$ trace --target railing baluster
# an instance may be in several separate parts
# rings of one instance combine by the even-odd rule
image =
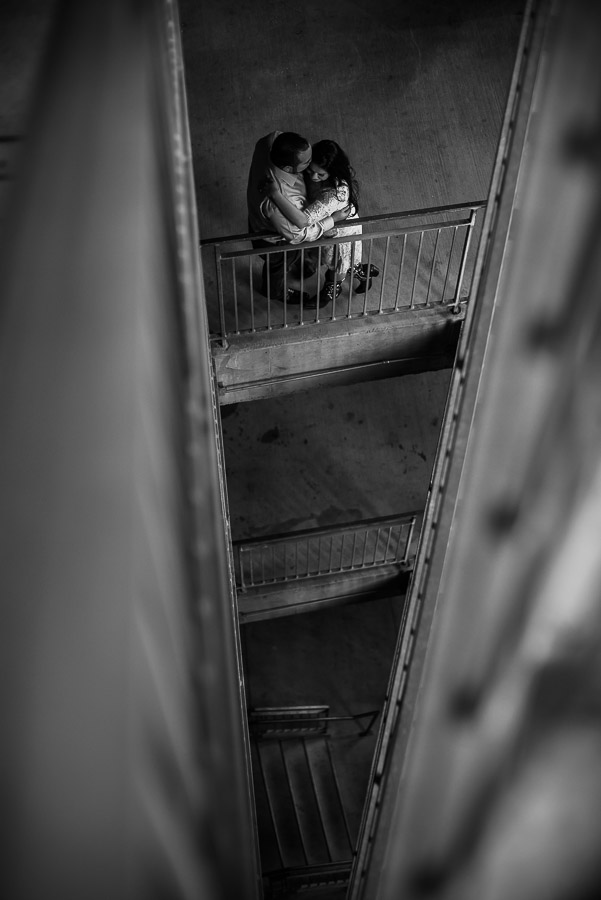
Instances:
[[[221,251],[221,244],[215,244],[215,260],[218,296],[222,346],[227,347],[227,331],[225,317],[225,310],[223,286]]]
[[[305,254],[305,250],[301,245],[300,252],[300,288],[301,298],[304,291],[304,270]],[[303,314],[304,312],[302,303],[301,302],[300,311],[300,323],[303,324],[304,318]]]
[[[460,303],[460,295],[463,282],[472,233],[475,221],[476,213],[475,209],[471,209],[469,223],[466,230],[466,236],[463,249],[455,299],[453,306],[453,312],[456,313],[459,311]]]
[[[320,278],[322,262],[322,247],[321,244],[318,248],[317,271],[317,282],[316,291],[319,295],[320,287]],[[319,306],[319,298],[318,298],[316,311],[315,316],[315,320],[317,324],[320,320],[319,315],[320,311]]]
[[[285,330],[288,326],[287,318],[288,306],[287,298],[288,284],[288,249],[283,249],[284,257],[284,273],[283,296],[283,327]],[[303,316],[303,309],[302,302],[301,300],[300,309],[300,319],[302,322]]]
[[[374,239],[370,238],[369,243],[368,257],[367,264],[367,272],[369,278],[369,273],[371,269],[371,264],[373,249],[373,240]],[[367,282],[364,296],[363,311],[363,315],[367,314],[368,295],[367,286]]]
[[[247,589],[247,584],[245,576],[244,562],[244,558],[247,552],[244,547],[238,546],[237,549],[237,555],[238,567],[240,575],[240,584],[243,591]],[[235,552],[237,547],[234,547]]]
[[[405,260],[407,236],[405,233],[402,237],[402,243],[401,258],[399,267],[399,271],[394,309],[397,311],[399,307],[401,296],[402,278]]]
[[[250,306],[251,310],[254,311],[255,302],[254,293],[253,266],[253,258],[251,255],[248,259],[248,276],[249,284]]]
[[[269,260],[269,256],[266,252],[265,257],[265,267],[266,283],[267,305],[267,319],[269,324],[271,317],[271,274]]]
[[[357,532],[356,530],[353,534],[353,542],[351,554],[351,567],[354,567],[355,563],[355,554],[357,538]]]
[[[435,244],[433,252],[431,265],[430,270],[430,274],[426,296],[426,306],[430,305],[429,304],[429,299],[433,275],[435,266],[438,247],[441,232],[441,228],[437,229]]]
[[[445,303],[445,296],[447,284],[453,258],[453,254],[458,230],[458,226],[454,226],[452,230],[452,238],[451,245],[447,260],[447,265],[444,283],[441,296],[441,303]]]
[[[379,285],[380,289],[380,293],[378,310],[378,314],[383,313],[384,289],[388,265],[390,244],[391,237],[389,234],[386,239],[383,267],[381,274]],[[369,269],[368,267],[368,278],[369,276]]]
[[[377,554],[379,543],[380,538],[381,530],[382,529],[378,528],[376,534],[374,548],[373,565],[375,566],[377,563]]]
[[[254,563],[253,565],[254,555],[252,548],[248,555],[249,565],[249,586],[255,586],[254,569]]]
[[[391,524],[388,528],[388,533],[385,550],[384,551],[384,562],[386,562],[388,558],[388,554],[392,535],[393,527]]]
[[[351,245],[351,269],[349,277],[349,284],[348,307],[348,317],[350,318],[352,315],[353,284],[354,274],[353,276],[354,268],[356,261],[356,243],[354,240]]]
[[[413,309],[415,308],[415,301],[414,303],[416,289],[417,279],[418,275],[424,236],[424,231],[421,231],[420,233],[418,249],[415,267],[413,283],[411,295],[411,303],[410,308]]]
[[[238,287],[236,275],[236,260],[232,258],[232,291],[234,299],[234,320],[236,323],[236,334],[240,334],[240,321],[238,317]]]
[[[403,563],[406,564],[408,559],[411,544],[415,527],[416,519],[414,516],[410,521],[409,525],[406,543],[405,544],[405,552],[403,558]]]
[[[398,557],[399,553],[399,549],[401,545],[401,541],[403,537],[404,531],[404,526],[400,526],[398,533],[398,536],[395,549],[395,557],[399,558]],[[405,543],[405,548],[403,556],[403,562],[406,562],[407,552],[407,546]]]
[[[339,254],[339,248],[338,244],[334,244],[333,266],[334,286],[336,283],[336,271],[338,262]],[[335,289],[333,294],[332,309],[332,320],[335,320],[336,316],[336,292]]]
[[[361,567],[364,568],[367,566],[367,546],[369,531],[369,529],[365,529],[363,533],[363,543],[362,556]]]

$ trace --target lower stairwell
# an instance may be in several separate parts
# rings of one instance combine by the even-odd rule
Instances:
[[[255,795],[265,895],[268,900],[306,895],[333,898],[344,898],[351,869],[364,795],[360,782],[345,763],[349,742],[365,741],[379,712],[375,711],[356,716],[331,717],[327,706],[256,709],[249,714]],[[367,725],[351,735],[334,733],[331,725],[344,721]],[[364,755],[367,773],[372,749],[370,740],[366,740]]]

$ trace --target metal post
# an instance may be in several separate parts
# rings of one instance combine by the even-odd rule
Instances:
[[[458,313],[460,306],[460,295],[467,262],[467,258],[471,240],[472,233],[476,218],[476,210],[472,208],[470,211],[469,221],[467,228],[466,237],[463,248],[454,301],[452,308],[454,313]]]

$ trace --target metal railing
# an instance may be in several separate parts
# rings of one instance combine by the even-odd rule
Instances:
[[[379,709],[353,714],[330,716],[329,707],[319,706],[317,707],[304,707],[300,713],[295,711],[295,715],[290,715],[290,710],[277,708],[257,708],[249,710],[249,723],[251,736],[257,738],[265,738],[274,737],[278,739],[286,735],[293,737],[311,732],[312,726],[315,734],[328,734],[328,725],[335,722],[355,722],[359,727],[358,736],[370,734],[374,723],[380,713]],[[367,726],[362,725],[362,719],[368,719]]]
[[[414,534],[415,524],[420,512],[410,512],[390,517],[369,519],[360,522],[325,528],[319,528],[262,537],[254,540],[234,542],[233,546],[236,563],[236,581],[243,592],[253,588],[295,582],[304,579],[348,573],[354,573],[389,565],[407,565]]]
[[[462,301],[466,301],[469,293],[468,256],[479,211],[486,206],[484,200],[459,204],[419,209],[354,219],[349,227],[361,226],[362,234],[341,235],[343,225],[338,226],[340,236],[297,245],[278,242],[269,247],[248,248],[250,241],[274,236],[266,234],[244,234],[200,241],[210,328],[213,339],[220,338],[225,346],[229,337],[370,315],[393,314],[403,310],[445,305],[458,312]],[[268,282],[265,295],[260,292],[261,270],[265,259],[274,253],[295,254],[300,250],[298,277],[287,276],[284,285],[284,297],[291,287],[314,298],[318,292],[326,248],[351,242],[351,267],[358,261],[380,269],[369,290],[360,294],[350,278],[345,279],[341,294],[330,302],[318,300],[317,307],[308,309],[303,302],[295,304],[275,297]],[[310,257],[318,273],[309,277],[302,274]],[[409,225],[407,220],[427,219],[435,220]]]

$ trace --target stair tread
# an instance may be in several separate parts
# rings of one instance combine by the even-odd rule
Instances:
[[[283,742],[282,747],[291,783],[295,806],[308,865],[318,865],[332,862],[313,782],[309,768],[304,740]]]
[[[306,738],[305,742],[322,818],[332,859],[339,860],[351,858],[353,854],[353,849],[349,835],[345,811],[342,802],[337,784],[335,771],[329,750],[327,738]]]
[[[279,848],[267,793],[264,775],[261,766],[258,750],[255,743],[251,741],[251,753],[257,824],[262,872],[273,871],[283,868],[284,864]]]
[[[261,767],[264,774],[267,796],[268,796],[284,868],[304,866],[307,862],[303,847],[302,839],[294,808],[294,803],[286,771],[280,741],[261,741],[257,746]],[[263,831],[266,840],[268,828]],[[268,856],[274,855],[269,851]]]
[[[253,766],[262,868],[264,873],[280,870],[324,865],[351,860],[353,856],[352,838],[349,834],[346,814],[340,794],[327,736],[313,735],[282,740],[264,739],[253,741]]]

